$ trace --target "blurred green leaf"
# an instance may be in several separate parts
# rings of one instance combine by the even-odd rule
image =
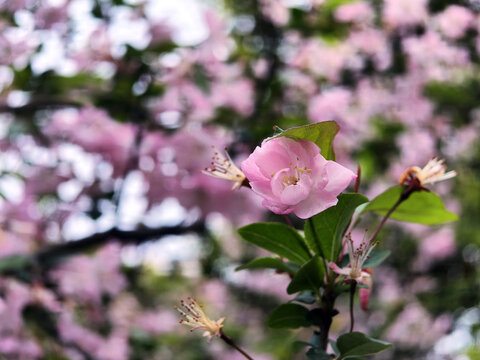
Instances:
[[[375,267],[379,265],[390,256],[391,252],[390,250],[373,250],[370,254],[368,259],[364,262],[364,268],[371,268]]]
[[[358,356],[372,354],[380,352],[385,350],[391,347],[392,345],[386,342],[368,337],[362,333],[358,332],[353,332],[351,333],[345,334],[339,337],[337,341],[337,346],[340,353],[339,360],[346,359],[352,359]]]
[[[323,285],[324,277],[324,266],[322,263],[322,259],[316,256],[299,269],[295,276],[294,276],[287,289],[287,293],[290,294],[305,290],[312,290],[317,292],[319,288]]]
[[[305,237],[308,244],[314,252],[329,261],[335,261],[337,258],[341,249],[342,239],[344,233],[357,207],[369,200],[361,194],[343,194],[339,196],[337,205],[333,206],[309,219],[305,222]]]
[[[290,274],[295,276],[296,271],[293,266],[290,266],[281,259],[280,258],[266,257],[254,259],[246,264],[236,268],[235,271],[238,271],[246,269],[274,269],[282,271]]]
[[[309,304],[313,304],[316,300],[316,298],[314,292],[310,291],[302,291],[304,292],[300,292],[292,301],[303,302],[301,303]]]
[[[308,309],[302,306],[297,304],[290,303],[288,304],[283,304],[279,306],[272,312],[267,320],[267,326],[271,328],[290,328],[307,327],[311,324],[307,321],[306,317],[308,313]]]
[[[0,273],[5,273],[17,271],[22,270],[31,265],[32,260],[30,256],[22,255],[11,255],[11,256],[0,258]]]
[[[309,253],[308,248],[300,234],[293,228],[281,223],[255,223],[246,226],[239,229],[238,232],[245,240],[253,244],[285,258],[297,264],[304,265],[311,257]]]
[[[455,214],[446,210],[441,198],[432,192],[424,191],[419,191],[411,194],[408,199],[402,202],[390,217],[395,220],[430,225],[435,225],[458,220],[458,216]],[[384,216],[394,205],[397,202],[405,188],[401,185],[390,188],[375,198],[370,203],[365,209],[365,211],[372,211]]]
[[[338,124],[334,121],[326,121],[313,124],[290,128],[271,138],[270,139],[286,136],[295,140],[304,139],[314,142],[321,150],[321,153],[324,158],[328,160],[335,160],[335,154],[333,148],[333,140],[339,130]]]

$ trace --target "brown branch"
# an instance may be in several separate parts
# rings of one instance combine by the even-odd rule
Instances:
[[[170,235],[180,235],[188,233],[204,233],[206,229],[203,221],[189,225],[182,225],[153,228],[147,228],[145,227],[127,231],[115,228],[100,233],[96,233],[84,238],[75,241],[71,241],[47,247],[32,254],[7,256],[0,258],[0,275],[9,275],[21,278],[29,282],[25,277],[26,274],[31,274],[40,272],[56,266],[63,259],[101,246],[111,242],[116,242],[122,244],[140,244],[147,241],[154,240],[159,240],[164,237]]]
[[[53,99],[38,99],[21,106],[11,106],[5,103],[0,103],[0,113],[11,113],[17,115],[24,115],[31,114],[37,111],[47,109],[58,109],[72,107],[78,108],[84,105],[80,102],[71,100]]]
[[[38,252],[33,255],[34,260],[42,265],[44,263],[55,259],[73,255],[77,253],[91,249],[91,248],[103,245],[111,241],[115,241],[122,244],[139,244],[154,239],[158,239],[168,235],[179,235],[191,232],[201,233],[205,231],[205,227],[203,223],[197,223],[187,226],[178,225],[178,226],[154,228],[140,228],[135,230],[127,231],[114,228],[101,233],[96,233],[80,240],[72,241],[49,247]]]

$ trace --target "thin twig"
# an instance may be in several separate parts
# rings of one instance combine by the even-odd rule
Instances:
[[[237,345],[235,343],[232,338],[231,338],[225,334],[222,330],[220,330],[220,334],[221,334],[220,338],[226,343],[240,353],[247,359],[250,360],[255,360],[249,355],[242,349]]]
[[[357,284],[356,281],[352,281],[350,287],[350,303],[349,307],[350,313],[350,331],[348,332],[353,332],[354,326],[354,300],[356,289]]]
[[[392,213],[396,210],[398,206],[410,196],[412,192],[416,191],[413,187],[409,187],[403,191],[400,197],[390,210],[388,211],[379,224],[372,235],[371,236],[368,242],[369,243],[371,243],[375,238],[378,234],[381,229]]]

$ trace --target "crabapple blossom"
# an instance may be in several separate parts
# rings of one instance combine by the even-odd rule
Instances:
[[[181,307],[174,307],[181,314],[182,318],[179,322],[188,326],[192,327],[191,331],[199,329],[204,329],[203,337],[208,337],[209,342],[214,337],[221,337],[221,330],[223,326],[222,322],[226,319],[223,317],[216,321],[210,319],[205,313],[202,308],[194,299],[189,297],[187,301],[181,300]]]
[[[264,198],[263,205],[275,213],[280,214],[293,213],[301,218],[306,219],[336,204],[338,195],[356,178],[355,173],[333,161],[328,161],[320,154],[320,150],[313,142],[302,139],[297,141],[283,137],[263,141],[261,147],[257,147],[254,151],[241,165],[242,170],[249,181],[253,191]]]

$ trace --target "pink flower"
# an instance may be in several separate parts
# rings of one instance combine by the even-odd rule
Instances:
[[[436,17],[436,21],[437,25],[443,34],[450,38],[455,39],[461,38],[465,33],[469,27],[473,25],[475,18],[474,14],[468,9],[464,7],[456,5],[450,5],[439,15]]]
[[[281,214],[295,213],[299,218],[306,219],[336,204],[338,195],[345,189],[356,176],[353,172],[333,161],[327,161],[320,153],[320,149],[312,142],[303,139],[296,141],[285,137],[281,137],[270,140],[266,140],[240,165],[250,183],[252,190],[263,198],[263,205],[274,213]]]

